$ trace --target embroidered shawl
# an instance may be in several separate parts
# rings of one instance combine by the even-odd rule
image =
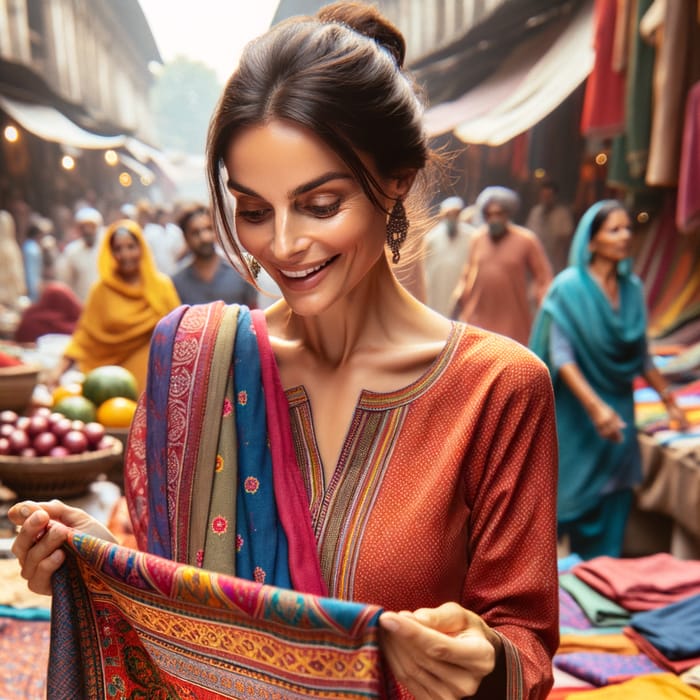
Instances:
[[[382,608],[321,597],[325,593],[304,488],[294,455],[287,406],[261,312],[219,303],[176,309],[157,326],[151,350],[148,386],[131,432],[125,468],[127,492],[136,538],[143,553],[74,533],[67,546],[71,556],[54,581],[53,632],[49,676],[53,680],[49,697],[85,697],[138,696],[158,688],[164,697],[206,698],[233,697],[386,697],[395,690],[383,672],[378,643],[378,618]]]
[[[54,577],[51,644],[47,691],[47,699],[158,698],[165,700],[212,700],[220,698],[275,698],[289,700],[310,697],[353,700],[387,697],[378,649],[378,607],[313,596],[208,571],[116,545],[73,531],[67,542],[68,559]]]

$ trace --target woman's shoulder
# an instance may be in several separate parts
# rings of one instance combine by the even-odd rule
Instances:
[[[547,367],[538,356],[527,347],[516,341],[503,335],[482,329],[467,323],[455,321],[456,344],[451,363],[455,372],[461,372],[471,377],[485,377],[500,381],[512,382],[515,384],[541,380],[549,381],[549,373]]]

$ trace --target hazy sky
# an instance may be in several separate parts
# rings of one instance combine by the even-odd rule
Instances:
[[[172,60],[178,55],[201,61],[214,69],[222,83],[226,81],[236,64],[241,50],[248,41],[267,29],[280,0],[139,0],[164,61]]]

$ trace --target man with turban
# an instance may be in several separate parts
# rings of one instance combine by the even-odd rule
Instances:
[[[542,244],[532,231],[513,223],[512,219],[519,205],[519,198],[515,192],[503,187],[488,187],[477,198],[476,206],[484,222],[471,237],[468,257],[455,293],[456,304],[453,315],[458,319],[510,337],[523,344],[528,343],[534,308],[538,307],[552,279],[552,269]]]

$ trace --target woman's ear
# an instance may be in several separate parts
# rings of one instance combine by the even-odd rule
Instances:
[[[405,198],[408,194],[415,180],[418,171],[414,168],[407,168],[396,172],[390,181],[390,190],[389,194],[395,199],[399,198]]]

